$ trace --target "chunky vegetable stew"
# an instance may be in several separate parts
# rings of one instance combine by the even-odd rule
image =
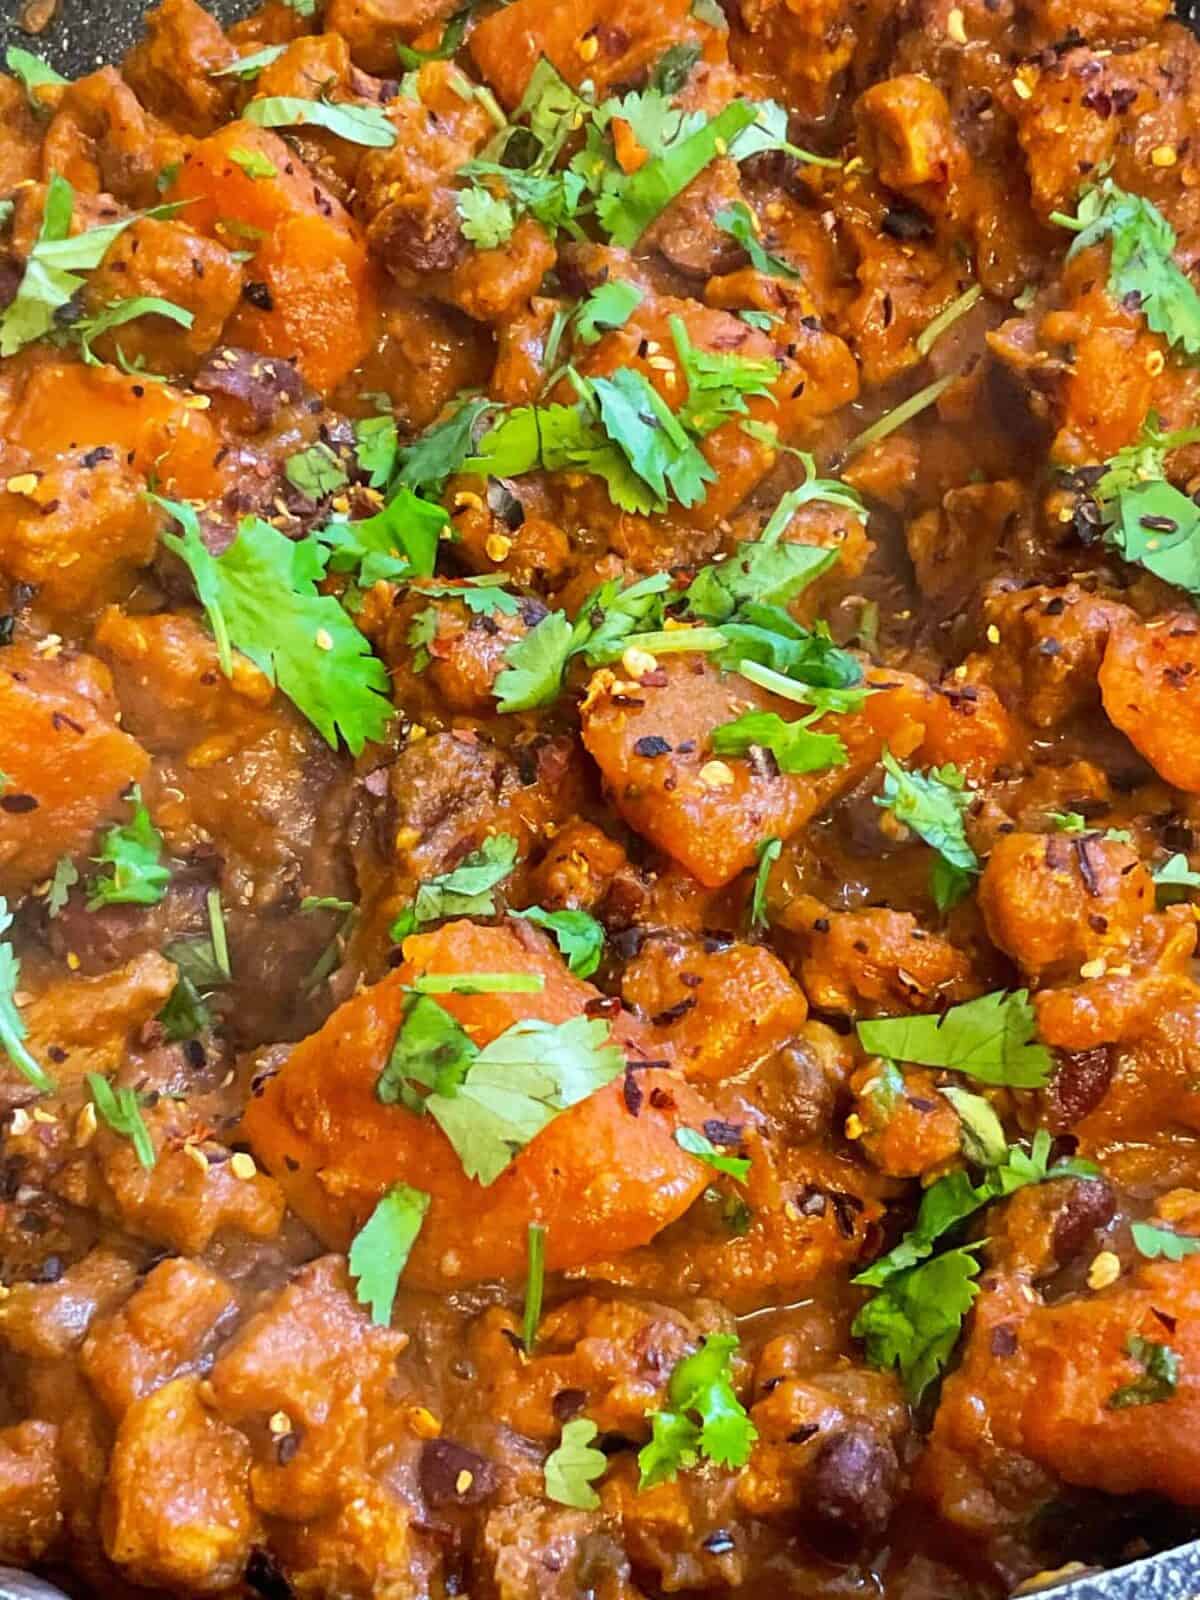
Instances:
[[[193,0],[162,0],[129,58],[69,83],[28,49],[9,50],[0,111],[0,1562],[46,1575],[77,1599],[145,1594],[275,1600],[657,1600],[666,1595],[981,1600],[1187,1538],[1200,1511],[1200,679],[1200,46],[1158,0],[275,0],[226,31]]]

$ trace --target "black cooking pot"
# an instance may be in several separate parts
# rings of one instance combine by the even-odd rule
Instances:
[[[103,62],[118,60],[138,36],[140,19],[152,0],[60,0],[58,17],[42,36],[33,39],[19,28],[18,19],[24,9],[24,0],[0,0],[0,51],[14,43],[34,50],[67,76],[79,76]],[[1022,1589],[1021,1595],[1052,1595],[1053,1600],[1200,1600],[1200,1541],[1111,1570],[1047,1580],[1044,1587]],[[0,1600],[68,1600],[62,1591],[37,1577],[0,1566]],[[208,10],[229,23],[252,10],[256,0],[202,0]],[[1200,0],[1175,0],[1178,14],[1200,34]]]

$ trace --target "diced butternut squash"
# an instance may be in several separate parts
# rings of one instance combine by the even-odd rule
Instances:
[[[231,247],[255,252],[246,266],[247,295],[227,331],[229,339],[272,356],[295,361],[308,382],[322,393],[330,391],[362,361],[373,341],[377,316],[375,278],[360,231],[342,205],[280,137],[249,122],[234,122],[198,144],[187,157],[167,198],[187,202],[188,224]],[[272,165],[274,176],[253,178],[231,154],[248,151]]]
[[[406,965],[340,1008],[321,1031],[295,1047],[281,1072],[247,1108],[242,1130],[263,1163],[278,1177],[293,1208],[327,1245],[343,1249],[389,1186],[402,1181],[431,1194],[431,1206],[406,1268],[405,1281],[425,1288],[521,1274],[525,1266],[527,1225],[537,1219],[549,1224],[546,1265],[552,1270],[578,1267],[597,1257],[645,1243],[684,1212],[705,1186],[707,1169],[679,1148],[673,1134],[683,1123],[698,1127],[710,1112],[672,1070],[638,1070],[642,1099],[637,1113],[629,1108],[619,1079],[557,1116],[486,1190],[467,1176],[457,1155],[434,1120],[379,1101],[374,1091],[400,1024],[406,984],[425,972],[522,972],[542,975],[546,987],[538,994],[438,997],[481,1046],[526,1017],[559,1023],[581,1014],[598,991],[571,976],[546,940],[526,925],[493,928],[458,922],[405,941]],[[662,1060],[666,1053],[646,1030],[623,1014],[612,1025],[613,1035],[632,1060]]]
[[[1131,619],[1113,622],[1098,676],[1106,714],[1166,782],[1191,793],[1200,793],[1200,628],[1193,613],[1176,613],[1146,625]]]
[[[705,657],[680,655],[659,663],[667,681],[656,687],[643,682],[634,694],[607,668],[596,675],[584,704],[583,738],[602,773],[614,804],[633,828],[683,866],[706,887],[719,888],[755,862],[759,842],[772,836],[785,838],[863,776],[878,759],[884,744],[903,759],[920,743],[924,729],[925,686],[901,673],[872,674],[882,686],[856,715],[829,719],[821,726],[842,736],[849,762],[813,774],[770,774],[743,758],[713,761],[711,733],[749,710],[772,710],[790,721],[799,710],[734,674],[722,674]]]
[[[121,794],[146,774],[150,760],[140,745],[116,725],[111,680],[106,669],[91,657],[42,656],[19,644],[0,651],[0,768],[7,780],[0,802],[0,894],[20,894],[51,872],[60,856],[78,854],[89,846],[97,827],[122,812]]]
[[[153,474],[160,493],[185,498],[214,498],[225,484],[218,462],[222,442],[202,405],[169,385],[145,382],[110,366],[90,367],[79,363],[49,362],[31,368],[5,429],[6,443],[29,452],[35,463],[44,458],[108,448],[114,449],[145,478]]]

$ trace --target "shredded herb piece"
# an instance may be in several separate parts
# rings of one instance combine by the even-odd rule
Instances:
[[[581,1510],[593,1510],[600,1506],[600,1499],[591,1485],[605,1473],[608,1463],[605,1454],[591,1445],[598,1432],[596,1423],[586,1418],[576,1418],[564,1424],[558,1446],[546,1459],[544,1470],[545,1493],[549,1500]]]
[[[353,755],[360,754],[368,740],[382,739],[392,714],[388,673],[335,597],[319,594],[316,585],[325,573],[330,551],[315,537],[292,541],[258,517],[242,518],[234,544],[215,558],[204,544],[195,510],[190,505],[154,498],[182,527],[183,535],[165,534],[162,541],[188,565],[215,637],[221,666],[227,677],[232,673],[232,647],[236,647],[267,675],[314,725],[332,747],[342,738]]]
[[[1147,1222],[1134,1222],[1131,1228],[1133,1241],[1140,1254],[1148,1259],[1160,1259],[1177,1262],[1200,1252],[1200,1237],[1177,1233],[1163,1225]]]
[[[983,292],[981,285],[974,284],[947,305],[917,336],[914,342],[917,351],[924,359],[948,329],[970,311],[982,296]]]
[[[92,878],[87,908],[90,912],[111,904],[157,904],[163,899],[171,876],[170,869],[162,863],[163,838],[152,822],[148,811],[142,802],[140,789],[134,786],[131,796],[135,816],[129,823],[115,826],[106,833],[98,856],[93,858],[104,870]]]
[[[1115,1390],[1107,1399],[1107,1407],[1115,1410],[1169,1401],[1176,1392],[1182,1366],[1181,1358],[1172,1347],[1131,1334],[1126,1342],[1125,1351],[1142,1369],[1142,1375],[1131,1383]]]
[[[760,241],[757,217],[743,201],[737,201],[732,206],[716,213],[714,220],[716,227],[727,234],[743,247],[756,270],[770,276],[788,280],[796,280],[802,277],[801,272],[785,259],[767,250]]]
[[[939,909],[948,909],[970,891],[971,882],[979,870],[979,860],[966,837],[963,820],[971,800],[961,771],[951,764],[923,772],[903,768],[885,748],[881,758],[886,774],[883,790],[874,803],[888,811],[939,854],[932,874],[932,892]]]
[[[753,932],[766,928],[768,923],[767,900],[767,890],[772,866],[780,857],[782,850],[782,839],[771,837],[761,841],[757,848],[757,865],[751,897],[749,915],[749,929]]]
[[[396,144],[397,130],[380,106],[357,103],[334,103],[324,100],[310,100],[297,97],[277,96],[250,100],[241,114],[246,120],[268,128],[286,128],[304,125],[320,127],[351,143],[374,148],[388,148]]]
[[[747,1180],[751,1165],[750,1158],[733,1156],[720,1149],[704,1134],[690,1127],[681,1127],[676,1130],[675,1139],[679,1147],[714,1170],[731,1177],[742,1184]]]
[[[858,1036],[864,1050],[884,1057],[957,1071],[987,1084],[1026,1088],[1044,1086],[1054,1069],[1048,1048],[1037,1039],[1035,1014],[1026,989],[1013,992],[996,991],[952,1007],[942,1014],[878,1019],[857,1023]]]
[[[12,1063],[34,1088],[43,1093],[51,1092],[55,1086],[54,1081],[31,1055],[24,1042],[27,1036],[27,1031],[16,1002],[20,973],[20,962],[11,943],[5,940],[0,946],[0,1045]],[[12,926],[13,917],[4,898],[0,896],[0,934],[6,933]]]
[[[359,1303],[370,1308],[372,1322],[379,1326],[389,1326],[398,1285],[414,1244],[421,1231],[430,1202],[430,1194],[402,1183],[393,1186],[382,1198],[351,1244],[348,1256],[349,1272],[356,1281],[356,1294]]]
[[[571,972],[579,978],[586,979],[598,969],[604,951],[605,935],[603,925],[588,912],[574,909],[551,911],[537,906],[510,913],[544,929],[552,935]]]
[[[665,1408],[651,1414],[652,1438],[639,1452],[640,1490],[674,1479],[679,1471],[695,1466],[703,1458],[734,1468],[745,1465],[758,1433],[738,1398],[732,1382],[731,1359],[740,1342],[735,1334],[710,1335],[697,1351],[679,1361],[668,1380]]]
[[[117,302],[94,316],[83,319],[74,325],[74,331],[80,335],[80,354],[86,365],[102,365],[92,348],[92,342],[103,334],[144,316],[153,315],[161,317],[185,329],[190,329],[194,322],[194,313],[169,301],[152,296],[140,296]]]
[[[478,917],[495,915],[496,907],[493,891],[510,876],[515,868],[519,846],[516,838],[506,833],[488,837],[455,868],[422,883],[413,902],[392,925],[389,936],[397,943],[424,924],[459,917]]]
[[[87,1082],[97,1113],[114,1132],[129,1139],[133,1145],[139,1163],[145,1170],[152,1170],[156,1163],[155,1147],[142,1115],[135,1090],[128,1087],[113,1088],[106,1078],[96,1073],[87,1073]]]
[[[523,1328],[523,1339],[526,1355],[533,1356],[542,1312],[545,1272],[545,1240],[547,1230],[543,1224],[531,1221],[527,1230],[527,1274],[524,1301]]]

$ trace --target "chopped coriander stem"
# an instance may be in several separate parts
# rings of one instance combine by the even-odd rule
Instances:
[[[719,629],[703,627],[682,628],[628,635],[591,658],[599,664],[620,660],[623,654],[632,647],[657,655],[680,653],[711,653],[725,648],[731,642]]]
[[[545,979],[541,974],[519,973],[466,973],[462,974],[427,974],[416,979],[411,986],[415,992],[428,995],[447,994],[522,993],[538,993],[544,989]]]
[[[922,357],[926,357],[943,334],[957,321],[974,307],[983,295],[983,289],[976,283],[955,299],[924,328],[915,340],[915,348]]]
[[[795,681],[776,671],[749,659],[742,659],[737,665],[736,672],[754,684],[780,697],[802,705],[813,706],[812,686]]]
[[[535,1222],[528,1225],[527,1240],[528,1263],[525,1296],[523,1324],[523,1338],[526,1354],[532,1357],[541,1318],[544,1291],[546,1226]]]
[[[232,975],[227,936],[219,888],[212,888],[207,895],[207,906],[214,959],[219,970],[225,979],[231,979]]]
[[[1076,217],[1060,211],[1052,211],[1048,220],[1075,233],[1082,232],[1087,224]]]
[[[840,170],[844,167],[844,163],[838,159],[830,157],[823,157],[802,147],[787,143],[783,143],[778,147],[781,151],[804,163],[818,167],[833,170]]]
[[[954,373],[945,376],[924,387],[853,438],[842,450],[841,456],[844,461],[889,436],[936,402],[960,374]]]
[[[476,86],[474,90],[474,97],[476,101],[484,110],[499,130],[507,130],[510,125],[507,118],[495,98],[491,90],[484,86]]]

